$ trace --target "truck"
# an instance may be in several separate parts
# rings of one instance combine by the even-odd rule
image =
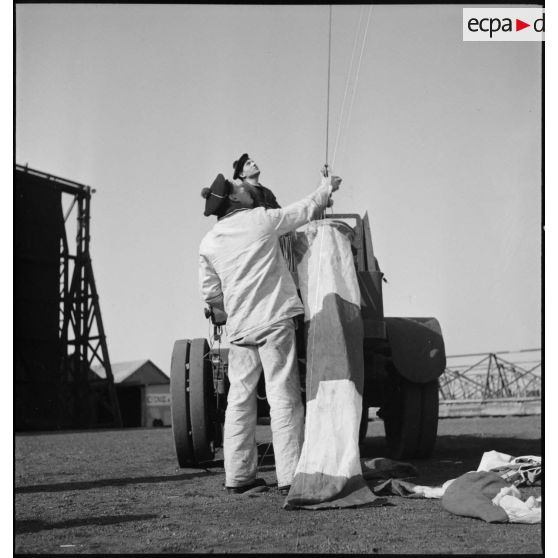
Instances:
[[[359,442],[363,442],[367,431],[370,407],[377,408],[377,416],[383,420],[387,455],[393,459],[412,458],[428,458],[434,450],[438,429],[439,387],[438,380],[446,366],[445,346],[439,321],[433,317],[385,317],[382,290],[384,275],[374,254],[368,214],[352,214],[330,214],[323,218],[339,220],[352,230],[351,248],[361,296],[360,308],[363,327],[364,384]],[[172,353],[170,385],[172,427],[176,454],[180,467],[189,467],[212,461],[217,448],[222,446],[224,421],[228,388],[226,353],[223,349],[211,347],[206,338],[175,340]],[[298,327],[296,340],[301,386],[305,386],[306,354],[305,327]],[[258,420],[265,421],[270,413],[265,398],[265,382],[262,374],[258,388]],[[220,338],[222,324],[217,324],[210,313],[206,316],[213,320],[214,341]],[[298,281],[296,270],[291,269],[296,285]]]

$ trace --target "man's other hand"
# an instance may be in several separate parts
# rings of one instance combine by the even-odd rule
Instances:
[[[204,313],[206,318],[210,319],[213,324],[217,326],[224,325],[227,320],[227,315],[222,305],[222,302],[218,302],[213,305],[207,305],[204,309]]]
[[[227,315],[225,311],[215,307],[211,308],[213,309],[212,321],[214,325],[218,326],[226,324],[227,319]]]

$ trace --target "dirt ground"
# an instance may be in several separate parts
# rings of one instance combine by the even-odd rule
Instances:
[[[541,525],[488,524],[480,520],[452,515],[443,509],[439,500],[413,499],[389,497],[386,507],[316,511],[286,511],[282,509],[283,497],[274,489],[254,497],[229,495],[223,490],[224,472],[221,451],[207,469],[179,469],[176,461],[171,428],[63,433],[22,434],[15,437],[15,553],[89,553],[285,553],[450,554],[489,553],[525,555],[542,553]],[[432,459],[411,461],[419,472],[413,483],[435,486],[476,468],[484,451],[495,450],[513,455],[541,455],[541,417],[514,417],[510,418],[444,419],[440,421],[438,442]],[[361,457],[385,456],[382,421],[371,421]],[[270,484],[275,483],[273,460],[267,455],[260,467],[260,475]],[[269,426],[258,426],[258,441],[270,440]],[[522,495],[541,495],[541,486],[522,490]]]

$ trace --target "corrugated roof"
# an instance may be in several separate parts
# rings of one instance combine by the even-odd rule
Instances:
[[[153,383],[165,383],[169,381],[169,377],[149,359],[141,360],[111,363],[111,367],[115,383],[144,383],[148,384]],[[96,365],[91,368],[95,373],[101,377],[106,378],[105,368],[100,365]],[[139,374],[134,378],[131,377],[143,368],[149,369],[148,373]]]

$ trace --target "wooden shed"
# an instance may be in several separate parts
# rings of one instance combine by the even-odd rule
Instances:
[[[140,427],[171,426],[170,391],[170,378],[150,360],[139,360],[126,362],[112,363],[112,370],[123,423],[124,427]],[[93,372],[101,377],[106,377],[104,367],[97,366],[92,368]]]

